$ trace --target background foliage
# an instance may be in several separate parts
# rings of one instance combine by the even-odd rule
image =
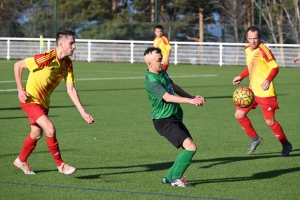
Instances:
[[[153,26],[158,23],[165,27],[165,34],[173,41],[228,42],[245,42],[245,30],[251,25],[257,25],[261,26],[264,40],[270,43],[299,43],[300,22],[299,5],[299,0],[186,0],[157,0],[159,5],[155,6],[155,0],[78,0],[74,1],[68,0],[0,0],[0,37],[39,37],[39,35],[49,38],[55,37],[56,29],[72,29],[77,32],[78,38],[87,39],[138,40],[153,40]],[[262,9],[260,14],[260,2],[262,2]],[[54,5],[57,5],[56,10]]]

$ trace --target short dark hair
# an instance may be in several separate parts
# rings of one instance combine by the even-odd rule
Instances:
[[[153,52],[154,51],[157,53],[162,54],[161,49],[156,47],[149,47],[145,50],[144,55],[144,56]]]
[[[58,45],[58,39],[59,41],[62,37],[73,36],[74,37],[75,36],[75,32],[71,30],[61,30],[60,32],[59,30],[56,36],[56,45]]]
[[[157,29],[161,29],[163,32],[163,26],[161,25],[156,25],[154,29],[154,30]]]
[[[246,34],[246,38],[249,31],[254,32],[256,32],[254,31],[258,32],[258,37],[261,38],[261,36],[260,29],[256,26],[252,26],[248,27]]]

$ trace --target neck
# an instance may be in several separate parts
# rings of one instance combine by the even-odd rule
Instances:
[[[56,50],[57,58],[60,60],[64,58],[65,57],[67,57],[60,51],[59,50],[57,47]]]

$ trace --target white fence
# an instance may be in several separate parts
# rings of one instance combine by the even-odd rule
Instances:
[[[211,43],[205,42],[201,43],[197,42],[179,42],[171,41],[172,50],[170,62],[176,64],[201,64],[225,66],[241,65],[245,65],[245,58],[244,49],[245,43]],[[138,62],[143,62],[143,53],[147,47],[152,46],[153,42],[151,41],[137,41],[115,40],[96,40],[76,39],[76,49],[72,59],[79,61],[84,61],[127,62],[133,63]],[[35,55],[35,54],[55,48],[55,39],[44,38],[45,47],[41,50],[40,38],[0,38],[0,59],[21,59]],[[280,67],[295,67],[297,66],[292,64],[292,60],[299,54],[299,45],[277,44],[266,44],[272,51]]]

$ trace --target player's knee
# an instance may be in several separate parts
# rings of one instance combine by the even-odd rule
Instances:
[[[266,119],[265,121],[267,125],[268,126],[272,126],[275,122],[275,120],[273,119]]]
[[[245,115],[245,113],[243,112],[241,112],[237,110],[234,115],[237,120],[238,120],[244,117]]]
[[[32,139],[37,140],[38,140],[42,138],[43,134],[42,132],[31,132],[30,135]]]
[[[47,130],[44,130],[46,134],[47,137],[54,137],[56,135],[56,131],[55,127],[51,127],[47,128]]]
[[[185,150],[192,151],[196,151],[197,149],[197,147],[195,143],[191,138],[187,138],[183,143],[183,146]]]

